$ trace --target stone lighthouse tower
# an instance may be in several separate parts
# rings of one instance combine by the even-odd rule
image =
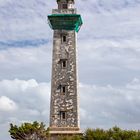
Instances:
[[[57,0],[58,8],[52,10],[52,14],[48,16],[48,19],[50,27],[54,30],[53,39],[53,49],[52,70],[51,91],[50,117],[50,133],[54,136],[53,140],[56,140],[57,135],[69,135],[78,134],[80,133],[79,116],[78,96],[77,85],[78,85],[77,78],[77,65],[76,54],[77,50],[76,45],[76,36],[82,24],[82,20],[80,15],[76,13],[76,8],[74,8],[74,5],[75,1],[73,0]]]

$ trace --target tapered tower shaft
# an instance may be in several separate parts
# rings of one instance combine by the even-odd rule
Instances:
[[[77,79],[77,61],[76,56],[77,52],[76,43],[76,36],[82,24],[81,16],[77,14],[76,15],[76,10],[74,7],[74,0],[57,0],[58,5],[58,9],[53,9],[53,14],[48,16],[50,27],[54,30],[53,39],[53,49],[52,70],[51,91],[51,95],[50,116],[50,132],[53,134],[76,134],[80,133],[79,116],[78,92],[77,88],[78,84]]]

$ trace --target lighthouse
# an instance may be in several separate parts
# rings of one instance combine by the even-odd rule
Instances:
[[[52,14],[48,16],[48,21],[50,26],[53,31],[53,46],[52,67],[51,88],[50,114],[50,134],[52,135],[51,140],[57,140],[58,135],[76,135],[81,133],[80,128],[79,106],[78,90],[77,67],[77,34],[80,29],[82,22],[81,15],[76,13],[76,9],[74,6],[76,1],[72,0],[57,0],[57,2],[58,8],[52,10]]]

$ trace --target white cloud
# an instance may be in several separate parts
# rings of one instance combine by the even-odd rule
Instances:
[[[13,111],[17,109],[17,106],[15,102],[11,100],[7,97],[3,96],[1,96],[0,99],[0,111]]]
[[[134,78],[132,82],[126,85],[128,86],[126,86],[128,89],[135,90],[139,91],[140,89],[140,80],[136,78]]]
[[[139,49],[140,43],[137,39],[129,39],[131,40],[123,39],[119,40],[107,39],[87,39],[87,41],[82,41],[78,43],[79,69],[80,75],[79,73],[80,79],[80,81],[83,83],[93,84],[104,85],[110,84],[116,86],[123,86],[136,76],[139,80],[140,78],[140,73],[139,75],[140,67],[140,53]]]
[[[49,80],[51,73],[51,68],[50,70],[51,62],[51,47],[49,47],[49,43],[47,46],[43,46],[32,48],[34,47],[18,48],[10,48],[5,50],[1,50],[0,53],[0,65],[2,65],[1,69],[0,70],[1,75],[0,76],[0,80],[5,79],[16,79],[14,78],[26,79],[26,80],[34,78],[35,79],[38,81],[51,81]]]
[[[81,84],[80,87],[81,108],[81,114],[82,126],[86,128],[89,127],[94,127],[109,128],[113,126],[117,125],[120,127],[127,129],[139,129],[140,125],[140,121],[139,117],[140,113],[139,109],[140,105],[140,94],[139,96],[140,88],[140,83],[138,78],[136,81],[136,77],[134,80],[123,87],[113,87],[110,85],[105,86],[89,85],[85,85]]]
[[[11,114],[9,115],[5,118],[4,116],[6,116],[6,113],[2,114],[4,115],[3,118],[2,117],[1,121],[8,120],[8,123],[11,119],[9,118],[16,118],[17,121],[18,119],[17,123],[23,120],[39,120],[43,119],[42,121],[45,119],[46,122],[45,116],[46,118],[48,111],[50,91],[50,87],[49,84],[45,83],[38,83],[33,79],[27,81],[15,79],[16,80],[6,80],[0,81],[0,96],[2,96],[0,105],[2,105],[0,109],[15,109],[16,106],[18,106],[18,109],[14,110],[15,111],[14,114]],[[7,112],[10,113],[12,112]],[[4,97],[5,96],[7,97]],[[25,114],[27,115],[24,115]]]
[[[2,133],[4,134],[0,134],[0,138],[1,136],[3,139],[7,139],[8,135],[9,123],[19,124],[26,121],[30,122],[31,121],[42,121],[48,125],[49,116],[50,92],[50,84],[48,83],[38,83],[36,80],[32,79],[31,79],[27,81],[23,80],[16,79],[14,80],[4,80],[0,81],[0,126],[4,125],[5,130],[1,130],[4,128],[0,127],[0,131],[4,132]]]
[[[140,88],[140,83],[138,78],[134,78],[134,79],[122,87],[115,87],[111,85],[101,86],[98,85],[80,84],[80,92],[79,90],[80,98],[80,112],[81,128],[83,129],[89,127],[96,127],[109,128],[115,125],[117,125],[126,129],[133,129],[131,128],[137,129],[140,127],[139,118],[140,113],[139,109],[140,105],[140,94],[139,96]],[[9,123],[19,124],[28,121],[42,121],[48,126],[49,122],[50,100],[50,83],[39,83],[33,79],[27,81],[23,80],[16,79],[14,80],[6,80],[0,81],[0,115],[1,113],[0,120],[0,126],[4,125],[5,129],[3,134],[0,134],[3,138],[7,138],[8,135]],[[3,111],[3,110],[9,108],[9,110]],[[12,110],[15,106],[16,109]],[[13,108],[11,110],[11,104]],[[1,107],[4,106],[4,108]]]
[[[12,1],[10,0],[0,0],[0,6],[3,6],[9,3],[10,2]]]

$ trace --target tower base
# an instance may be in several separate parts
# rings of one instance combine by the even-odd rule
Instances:
[[[82,136],[83,134],[80,130],[79,128],[68,128],[62,127],[64,128],[50,128],[50,133],[49,131],[50,136],[50,140],[61,140],[62,137],[69,137],[77,135],[78,136]]]

